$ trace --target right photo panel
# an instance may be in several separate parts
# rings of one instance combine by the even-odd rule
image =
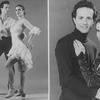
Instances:
[[[49,34],[50,42],[50,100],[100,100],[100,49],[100,5],[99,7],[100,1],[98,0],[49,0],[49,22],[50,30]]]

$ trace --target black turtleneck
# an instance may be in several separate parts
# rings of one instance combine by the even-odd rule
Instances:
[[[73,37],[74,35],[76,39],[83,43],[86,42],[88,34],[89,33],[81,33],[79,30],[75,29],[73,33]]]
[[[70,98],[72,97],[73,93],[76,93],[74,94],[79,94],[79,98],[81,94],[82,97],[79,99],[77,98],[77,100],[92,100],[93,99],[88,99],[94,97],[95,97],[97,90],[98,89],[92,88],[87,87],[87,85],[84,79],[80,70],[80,67],[78,63],[74,48],[73,43],[74,40],[76,39],[83,43],[86,49],[87,54],[89,63],[89,65],[90,67],[92,63],[96,56],[96,49],[95,45],[91,40],[87,38],[88,33],[82,33],[76,29],[70,34],[68,34],[62,38],[58,41],[56,46],[55,53],[57,61],[59,73],[60,83],[61,86],[66,88],[67,90],[67,87],[70,91],[74,91],[73,92],[71,95],[70,93],[71,97]],[[76,99],[72,98],[74,99],[71,99],[72,100],[76,100]],[[67,93],[66,91],[66,95],[68,95]],[[84,98],[86,99],[81,99]]]

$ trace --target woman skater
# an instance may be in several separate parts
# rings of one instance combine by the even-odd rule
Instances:
[[[12,43],[12,47],[9,52],[8,55],[9,58],[8,59],[6,63],[6,67],[8,71],[8,75],[11,80],[10,83],[10,87],[8,88],[10,88],[7,95],[6,94],[6,98],[12,97],[14,94],[15,90],[13,85],[14,83],[14,77],[12,69],[12,66],[17,62],[19,63],[20,79],[20,88],[17,94],[16,95],[16,96],[20,96],[25,97],[24,86],[25,76],[25,72],[33,67],[32,56],[29,50],[20,37],[20,36],[23,32],[25,28],[28,28],[30,30],[29,35],[30,36],[28,40],[28,42],[31,46],[32,45],[31,42],[32,44],[31,40],[34,35],[39,35],[40,31],[40,29],[36,27],[35,27],[32,25],[31,24],[28,20],[26,20],[24,16],[25,16],[25,7],[22,5],[17,5],[16,8],[16,14],[18,18],[18,20],[13,23],[12,24],[10,31],[11,31]]]

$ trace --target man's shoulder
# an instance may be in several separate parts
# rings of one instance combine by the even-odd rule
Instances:
[[[72,36],[72,33],[70,33],[64,36],[58,40],[58,43],[67,43],[71,40]]]
[[[56,50],[69,50],[70,47],[72,47],[73,40],[72,39],[72,34],[70,33],[64,36],[58,40],[56,46]]]

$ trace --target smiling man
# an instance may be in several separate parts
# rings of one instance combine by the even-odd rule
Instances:
[[[91,70],[91,66],[93,62],[96,58],[97,48],[96,50],[96,45],[87,37],[91,28],[95,21],[97,16],[97,12],[92,2],[85,0],[81,0],[75,5],[73,10],[72,13],[72,19],[74,23],[75,27],[75,30],[71,33],[65,36],[59,40],[56,47],[55,52],[56,57],[58,66],[60,81],[60,83],[62,91],[61,93],[60,100],[93,100],[100,99],[100,90],[99,88],[100,86],[90,87],[89,88],[84,77],[82,74],[82,73],[78,60],[78,56],[82,51],[84,54],[86,53],[88,65],[90,68]]]
[[[90,29],[93,24],[93,15],[94,13],[92,9],[84,7],[80,8],[78,8],[76,13],[77,13],[76,19],[74,16],[73,20],[76,26],[76,27],[80,32],[85,34],[85,33],[89,32]]]

